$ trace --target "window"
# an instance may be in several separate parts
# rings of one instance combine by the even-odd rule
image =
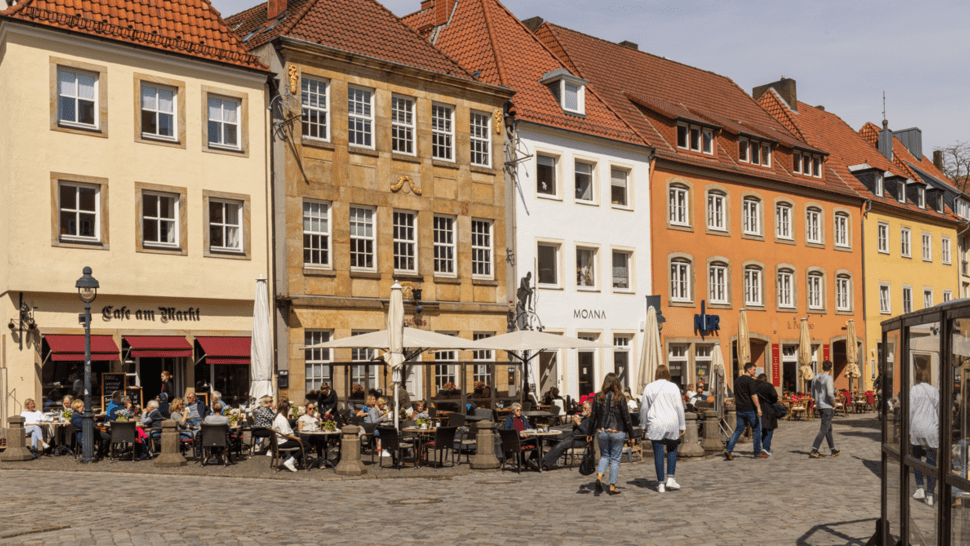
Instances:
[[[898,195],[898,201],[901,203],[906,203],[906,185],[905,181],[900,181],[897,183]]]
[[[176,90],[142,83],[141,88],[141,132],[143,137],[175,140],[177,132],[176,125]]]
[[[305,369],[306,391],[318,390],[324,383],[332,385],[332,369],[330,365],[331,359],[331,353],[328,348],[305,349]],[[330,341],[333,332],[325,330],[307,330],[305,332],[305,346],[309,347]]]
[[[557,168],[557,159],[553,157],[541,155],[537,155],[537,171],[536,175],[537,185],[537,193],[552,196],[556,196],[558,192],[556,176]]]
[[[471,154],[471,164],[486,167],[491,167],[490,148],[490,128],[491,116],[484,113],[470,112],[470,132]]]
[[[453,121],[454,107],[440,104],[432,104],[432,155],[434,159],[449,161],[454,161],[454,132]]]
[[[678,147],[710,155],[713,155],[713,130],[691,125],[678,125]]]
[[[780,203],[776,205],[776,237],[781,239],[792,240],[793,238],[792,213],[792,205],[785,203]]]
[[[747,266],[744,271],[744,282],[745,304],[759,306],[763,305],[762,292],[762,272],[760,268],[756,266]]]
[[[852,295],[851,286],[851,278],[847,275],[838,275],[836,279],[836,307],[838,311],[850,311],[852,307],[851,302]]]
[[[491,278],[493,274],[492,228],[493,224],[491,220],[483,220],[473,219],[471,223],[472,253],[472,273],[474,277],[478,277]]]
[[[584,89],[580,86],[564,82],[563,85],[563,109],[575,112],[581,112],[580,104],[581,100],[581,95]]]
[[[208,204],[209,222],[209,250],[216,252],[243,252],[242,236],[243,224],[243,202],[214,199],[210,199]]]
[[[707,227],[712,230],[723,231],[727,231],[726,222],[726,198],[723,193],[712,191],[708,193],[707,202]]]
[[[584,288],[595,288],[596,284],[597,266],[596,268],[597,257],[597,253],[596,249],[584,248],[576,248],[576,257],[577,287]]]
[[[877,242],[878,252],[889,254],[889,228],[888,224],[879,222],[877,229]]]
[[[625,207],[630,206],[628,192],[628,185],[629,171],[619,168],[611,167],[611,204]]]
[[[488,365],[475,365],[473,372],[473,382],[477,383],[480,382],[487,384],[491,384],[491,376]],[[494,352],[490,350],[477,350],[473,352],[473,360],[478,361],[494,361]],[[495,332],[473,332],[473,340],[477,341],[493,337]]]
[[[920,208],[925,208],[926,204],[925,195],[925,188],[921,186],[917,186],[917,195],[918,199],[917,203]]]
[[[98,128],[98,95],[99,75],[74,69],[63,68],[59,67],[57,73],[58,119],[60,124],[79,126],[87,128]]]
[[[373,148],[373,123],[374,119],[372,102],[373,98],[373,91],[365,89],[349,86],[348,91],[348,142],[350,146]]]
[[[314,266],[330,266],[330,258],[329,203],[303,201],[303,244],[304,264]]]
[[[911,233],[909,228],[901,228],[901,252],[902,256],[907,257],[911,257],[911,247],[910,243]]]
[[[884,197],[884,178],[882,174],[877,174],[875,182],[875,194],[880,197]]]
[[[835,241],[835,245],[838,247],[849,247],[849,217],[844,213],[837,213],[834,215],[835,225],[834,235]]]
[[[934,296],[933,289],[924,289],[924,294],[923,292],[924,300],[923,304],[924,308],[928,308],[933,307],[934,303]]]
[[[814,177],[820,178],[822,174],[821,171],[821,156],[813,155],[798,152],[794,154],[794,158],[793,162],[794,172]]]
[[[821,244],[823,243],[821,230],[821,212],[819,209],[809,208],[806,213],[806,239],[808,243]]]
[[[712,355],[713,345],[707,344],[696,344],[694,357],[695,363],[695,379],[709,381],[711,376]]]
[[[434,250],[434,272],[437,274],[452,275],[456,274],[455,261],[455,217],[441,216],[436,215],[433,220]]]
[[[214,147],[223,147],[236,149],[240,148],[239,132],[240,134],[239,117],[240,101],[236,99],[222,98],[210,95],[207,100],[208,108],[208,145]]]
[[[743,139],[739,139],[739,160],[743,162],[770,167],[771,163],[771,148],[769,144],[760,142],[755,140]]]
[[[632,336],[628,335],[613,335],[613,348],[614,372],[618,377],[622,385],[626,388],[629,384],[630,358],[630,351]]]
[[[631,290],[631,271],[632,253],[624,251],[612,250],[612,281],[614,290]]]
[[[377,371],[380,366],[354,365],[351,368],[351,379],[352,383],[362,385],[366,391],[377,387]],[[377,355],[376,350],[372,349],[352,349],[351,354],[351,360],[355,362],[371,362]],[[350,333],[353,336],[369,333],[367,330],[355,330]]]
[[[743,222],[743,233],[750,235],[761,235],[761,202],[757,198],[747,197],[743,201],[743,212],[742,216]]]
[[[690,263],[685,260],[675,260],[671,262],[671,272],[670,277],[671,293],[670,297],[672,301],[686,302],[691,301],[690,278]]]
[[[944,303],[948,302],[952,300],[952,290],[947,289],[943,291],[943,301]]]
[[[928,262],[932,261],[932,239],[931,235],[927,233],[923,233],[921,238],[922,244],[922,260]]]
[[[891,312],[890,288],[889,284],[881,283],[879,287],[879,292],[880,314],[890,314]]]
[[[539,243],[537,246],[537,258],[538,276],[537,283],[552,286],[559,286],[558,272],[559,268],[559,245]]]
[[[148,247],[154,246],[158,247],[177,248],[179,244],[179,195],[173,194],[142,192],[142,245]]]
[[[688,355],[690,346],[687,344],[670,344],[668,352],[668,366],[671,376],[670,381],[678,385],[684,385],[684,374],[688,366]]]
[[[950,239],[947,237],[941,237],[941,257],[942,263],[947,264],[951,264],[951,248]]]
[[[813,170],[812,175],[815,177],[821,177],[821,158],[817,156],[813,156],[812,160],[812,164]]]
[[[302,136],[322,140],[329,140],[329,126],[328,111],[329,107],[328,82],[303,76],[301,80],[302,131]]]
[[[728,279],[728,270],[726,264],[717,262],[709,265],[708,295],[709,303],[716,304],[729,304]]]
[[[739,140],[739,160],[743,162],[749,162],[748,154],[749,156],[749,142],[746,140]]]
[[[437,389],[441,389],[444,384],[449,382],[457,384],[457,365],[435,365],[435,385]],[[434,352],[435,361],[452,362],[457,361],[457,351],[453,350],[442,350]],[[438,332],[439,334],[457,337],[457,333],[449,332]]]
[[[807,290],[808,288],[808,299],[807,301],[809,309],[823,309],[823,276],[819,273],[810,273],[808,276]]]
[[[780,270],[777,275],[777,289],[778,305],[781,307],[791,308],[795,307],[794,298],[793,273],[789,270]]]
[[[412,98],[397,96],[392,96],[392,151],[398,153],[409,155],[415,155],[414,142],[415,126],[414,107],[415,103]]]
[[[544,74],[540,82],[548,87],[554,97],[564,111],[570,113],[585,115],[585,87],[586,81],[576,77],[562,69]]]
[[[689,226],[688,205],[688,189],[680,186],[671,186],[669,189],[669,202],[668,206],[669,216],[669,222],[674,225]]]
[[[376,269],[375,260],[375,242],[374,209],[351,206],[349,211],[350,215],[350,246],[351,268],[372,270]]]
[[[416,216],[415,212],[393,211],[393,248],[394,270],[415,273],[417,272],[417,259],[416,254],[417,242]]]
[[[587,163],[576,161],[574,167],[575,175],[575,199],[578,201],[593,202],[594,198],[593,181],[594,165]]]
[[[100,186],[60,182],[59,187],[58,205],[59,209],[59,224],[60,240],[66,240],[84,242],[97,242],[101,240],[101,225]]]
[[[970,218],[970,204],[965,199],[961,198],[957,198],[955,202],[956,202],[956,211],[957,215],[965,219]]]
[[[913,308],[912,288],[904,286],[902,291],[903,305],[903,312],[904,314],[912,312]]]

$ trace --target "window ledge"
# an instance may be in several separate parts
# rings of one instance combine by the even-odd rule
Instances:
[[[500,284],[496,280],[492,279],[483,279],[485,278],[480,279],[472,278],[472,284],[476,286],[497,286]]]
[[[610,205],[611,209],[615,210],[626,211],[631,211],[629,212],[635,211],[633,207],[629,205],[624,205],[616,203],[611,202]]]
[[[591,201],[589,201],[574,199],[574,204],[592,207],[599,207],[599,203]]]
[[[537,288],[545,290],[560,291],[564,291],[563,287],[552,285],[537,285]]]
[[[767,311],[767,307],[763,305],[747,304],[742,308],[747,311],[749,310],[752,311]]]
[[[752,234],[746,233],[742,233],[741,237],[743,238],[741,239],[754,240],[764,242],[766,238],[762,235]]]
[[[84,242],[86,241],[60,239],[58,240],[52,241],[53,246],[65,248],[96,250],[109,250],[109,244],[98,241]]]
[[[806,242],[805,246],[809,248],[813,248],[824,249],[825,247],[824,243]]]
[[[673,230],[688,232],[693,232],[694,230],[692,226],[688,225],[684,225],[672,224],[668,222],[667,227],[668,229]]]
[[[598,288],[594,287],[585,287],[577,286],[576,289],[577,292],[590,293],[597,293],[601,291]]]
[[[888,255],[891,253],[887,250],[879,250],[877,251],[879,254]]]
[[[635,295],[636,293],[634,290],[630,289],[613,288],[612,293],[618,295]]]
[[[440,284],[450,284],[457,285],[462,283],[461,278],[457,277],[435,276],[433,278],[433,282]]]
[[[245,252],[241,251],[219,250],[207,249],[204,253],[204,257],[228,259],[245,260],[249,260],[250,258]]]
[[[357,271],[352,270],[349,274],[350,278],[356,278],[365,279],[380,280],[382,277],[381,273],[377,272]]]
[[[840,252],[845,252],[852,253],[853,249],[850,247],[846,247],[836,246],[833,250]]]
[[[431,164],[435,167],[438,167],[457,170],[460,166],[457,162],[445,160],[437,159],[433,159]]]
[[[799,312],[797,308],[789,307],[776,307],[776,312],[783,313],[791,313],[795,314]]]
[[[837,315],[854,315],[854,312],[851,310],[836,310],[835,313]]]
[[[328,277],[336,277],[336,271],[329,269],[325,269],[313,267],[309,267],[305,265],[303,269],[303,276]]]
[[[424,276],[417,273],[403,272],[393,272],[393,279],[395,280],[411,282],[424,282],[425,279]]]
[[[537,199],[542,199],[554,201],[563,201],[562,197],[557,195],[541,193],[537,192],[536,195]]]
[[[777,244],[794,245],[796,244],[794,240],[775,237],[775,243]]]
[[[668,300],[668,307],[677,307],[694,308],[696,304],[692,301],[680,301]]]
[[[730,310],[733,306],[729,303],[712,303],[708,302],[706,306],[707,309]]]
[[[367,148],[349,145],[347,149],[350,154],[362,155],[372,157],[379,157],[379,152],[374,149]]]
[[[302,137],[301,144],[306,147],[329,150],[335,150],[335,146],[332,142],[316,139],[306,137]]]
[[[225,155],[237,157],[248,157],[248,151],[238,148],[233,148],[210,145],[203,146],[203,153],[209,153]]]
[[[187,252],[185,249],[177,247],[171,247],[157,246],[143,245],[137,248],[136,247],[136,252],[145,253],[169,255],[177,255],[186,256]]]
[[[910,259],[912,259],[912,256],[910,255],[905,255],[901,254],[901,258]]]
[[[391,156],[393,160],[411,163],[421,163],[422,159],[414,155],[410,155],[402,153],[396,152],[392,152]]]
[[[496,176],[499,174],[498,170],[488,167],[477,165],[470,165],[470,171],[474,173],[486,174]]]
[[[108,138],[107,131],[102,128],[88,126],[67,124],[59,121],[57,124],[52,124],[51,128],[54,130],[76,134],[104,138]]]

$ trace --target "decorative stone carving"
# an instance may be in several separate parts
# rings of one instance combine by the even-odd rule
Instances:
[[[288,68],[288,74],[289,90],[291,95],[296,96],[298,90],[299,84],[299,70],[296,66],[291,64]]]
[[[494,124],[496,134],[500,135],[502,132],[504,116],[502,109],[496,109],[493,113],[493,126]]]
[[[422,195],[422,190],[418,188],[411,177],[407,175],[401,175],[395,184],[392,184],[390,188],[392,192],[397,192],[401,190],[406,183],[409,187],[412,193],[416,195]]]

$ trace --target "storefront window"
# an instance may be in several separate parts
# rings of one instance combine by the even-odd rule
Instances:
[[[970,479],[968,461],[970,461],[970,402],[966,398],[966,386],[970,378],[970,317],[951,321],[952,364],[953,378],[952,431],[950,437],[950,450],[952,458],[951,473],[965,480]],[[952,541],[959,543],[956,539],[967,540],[970,529],[961,529],[962,535],[954,527]],[[958,498],[970,495],[970,491],[964,491],[955,487],[954,496]],[[958,519],[963,522],[965,518],[954,518],[954,526]]]
[[[684,391],[684,373],[687,368],[688,360],[689,345],[685,344],[670,344],[669,351],[668,365],[671,376],[671,382],[675,383]]]
[[[937,532],[937,510],[934,506],[939,494],[937,460],[939,452],[941,358],[940,351],[940,322],[912,326],[908,329],[909,375],[906,394],[909,404],[908,418],[909,438],[909,447],[907,459],[909,486],[916,500],[923,498],[925,502],[910,502],[910,535],[917,535],[928,543],[935,543]]]
[[[695,384],[703,380],[709,387],[711,383],[710,379],[713,344],[699,344],[695,346]]]

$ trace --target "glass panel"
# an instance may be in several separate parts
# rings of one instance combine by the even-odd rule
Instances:
[[[157,134],[170,137],[174,136],[174,116],[169,114],[158,114],[158,124],[159,126]]]
[[[78,74],[78,97],[81,98],[94,101],[95,96],[95,89],[96,79],[93,75]]]
[[[882,385],[879,394],[880,398],[885,397],[887,406],[888,418],[884,424],[884,441],[898,450],[901,449],[900,426],[900,396],[901,368],[902,361],[900,351],[900,345],[901,339],[899,330],[892,330],[886,334],[886,346],[880,350],[885,351],[885,358],[886,364],[881,372],[885,377],[880,378]]]
[[[577,162],[575,166],[575,196],[577,200],[593,201],[592,188],[592,176],[593,166],[588,164]]]
[[[885,540],[883,544],[896,544],[899,539],[901,531],[900,501],[901,497],[900,484],[900,465],[899,460],[887,454],[885,468],[885,481],[887,496],[887,506],[886,519],[888,523],[889,533],[891,537],[889,540]]]
[[[60,95],[71,96],[76,96],[76,82],[74,73],[62,71],[58,71],[58,90]]]
[[[59,119],[65,121],[76,121],[76,104],[75,99],[68,97],[59,97]]]
[[[159,134],[158,127],[156,121],[156,113],[149,111],[143,109],[141,114],[142,132],[148,134]]]
[[[149,242],[160,242],[157,229],[158,224],[156,220],[145,219],[143,222],[143,237],[144,241]]]
[[[227,204],[225,208],[226,212],[226,223],[234,225],[239,225],[239,217],[240,207],[236,205]]]
[[[579,87],[568,84],[565,84],[565,103],[564,108],[569,110],[578,111],[579,109]]]
[[[173,103],[174,93],[172,90],[160,89],[158,92],[158,108],[161,112],[172,113],[174,112],[174,101]]]
[[[208,142],[211,144],[219,144],[221,139],[220,130],[220,123],[213,121],[208,121]]]
[[[142,107],[145,108],[153,109],[153,110],[157,108],[156,90],[154,87],[146,86],[142,86]]]
[[[909,456],[935,468],[939,450],[941,358],[940,351],[940,323],[935,322],[913,326],[908,329],[909,370],[910,378],[906,394],[909,399],[908,425],[909,429]],[[936,543],[937,525],[937,510],[936,503],[939,499],[936,484],[939,470],[935,469],[930,472],[922,472],[915,468],[908,471],[909,488],[915,496],[910,500],[910,534],[913,544]]]
[[[951,473],[968,480],[968,459],[970,459],[970,403],[967,399],[963,385],[970,379],[970,318],[951,320],[953,385],[952,430],[950,436],[950,447],[952,459]],[[960,536],[970,538],[970,512],[959,517],[954,512],[954,525],[960,525]],[[970,497],[970,491],[964,491],[954,488],[953,493],[955,498]],[[970,509],[970,498],[960,501],[964,508]],[[959,544],[957,528],[955,526],[952,540]]]
[[[544,284],[558,284],[557,274],[558,264],[557,251],[557,247],[553,246],[538,245],[538,282]]]
[[[208,104],[208,120],[221,120],[222,117],[221,114],[222,101],[218,99],[214,98],[209,98],[207,102]],[[210,129],[211,132],[211,126]]]
[[[931,545],[937,543],[938,506],[937,502],[938,498],[934,495],[932,504],[930,504],[930,489],[924,489],[926,498],[922,501],[915,498],[909,498],[910,516],[910,544],[917,545]],[[929,476],[922,474],[914,469],[910,469],[908,478],[909,490],[918,495],[922,484],[925,488],[931,485],[935,487],[934,480]]]
[[[79,203],[78,210],[94,212],[96,209],[96,198],[97,192],[92,188],[78,188],[79,198]]]
[[[210,202],[209,207],[210,219],[210,223],[223,223],[223,210],[224,204],[217,202]]]
[[[78,122],[91,125],[95,124],[95,110],[93,101],[78,99]]]

